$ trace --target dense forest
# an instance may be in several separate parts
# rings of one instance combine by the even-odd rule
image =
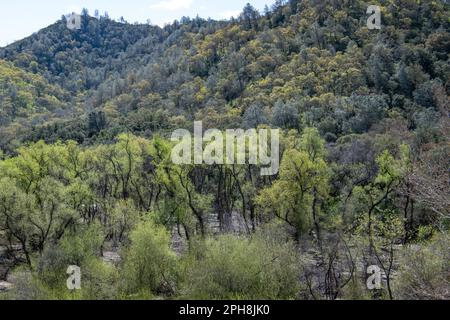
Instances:
[[[0,49],[0,299],[366,299],[450,299],[450,187],[450,109],[450,5],[444,0],[373,0],[382,10],[382,29],[368,30],[367,2],[359,0],[278,0],[261,13],[248,3],[238,18],[224,21],[185,17],[163,27],[111,19],[107,14],[82,12],[80,30],[67,29],[67,17],[25,39]],[[203,121],[204,129],[273,128],[281,129],[280,170],[275,176],[260,176],[261,165],[175,165],[171,160],[171,133],[178,128],[192,129],[194,121]],[[67,267],[75,265],[82,269],[82,289],[73,291],[66,289]],[[369,291],[367,267],[378,266],[382,273],[382,286]]]

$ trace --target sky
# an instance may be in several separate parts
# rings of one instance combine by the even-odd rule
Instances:
[[[87,8],[92,16],[97,8],[102,15],[106,10],[111,18],[118,19],[123,16],[129,23],[138,22],[145,23],[149,18],[151,23],[162,26],[166,23],[171,22],[184,16],[194,17],[198,14],[202,18],[227,19],[240,13],[248,1],[261,12],[266,4],[270,6],[275,0],[128,0],[124,1],[116,0],[29,0],[1,0],[0,9],[0,47],[21,39],[30,35],[60,19],[63,14],[68,14],[73,12],[80,13],[82,8]]]

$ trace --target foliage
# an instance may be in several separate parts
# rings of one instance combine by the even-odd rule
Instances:
[[[262,231],[251,238],[247,239],[231,236],[222,236],[217,239],[209,239],[201,247],[201,251],[187,267],[187,280],[184,291],[187,297],[197,299],[241,299],[245,300],[276,299],[292,299],[296,298],[298,291],[297,279],[299,274],[297,256],[294,252],[293,244],[273,237],[265,237]]]
[[[448,235],[440,235],[430,243],[419,249],[416,245],[412,245],[405,250],[401,257],[401,267],[399,276],[397,282],[398,295],[400,299],[427,300],[448,300],[449,296],[448,288],[449,284],[449,274],[448,239]]]
[[[176,280],[176,257],[170,248],[170,240],[167,232],[164,227],[158,226],[149,220],[142,223],[131,233],[131,244],[125,255],[126,259],[123,271],[123,274],[126,288],[126,292],[131,293],[137,292],[141,294],[150,295],[156,295],[165,293],[172,294],[174,289],[174,280]]]
[[[238,18],[225,21],[185,18],[163,27],[114,21],[106,15],[91,17],[84,10],[81,30],[69,31],[65,18],[25,39],[0,49],[0,218],[1,270],[15,277],[12,297],[27,299],[103,299],[166,298],[263,299],[448,298],[448,259],[443,253],[448,246],[449,214],[449,121],[448,116],[449,76],[449,6],[443,1],[379,0],[383,16],[382,30],[367,30],[365,13],[368,5],[361,0],[341,1],[277,1],[262,14],[248,4]],[[262,178],[259,165],[175,165],[171,160],[172,143],[169,138],[173,129],[190,128],[195,120],[202,120],[206,129],[280,128],[280,170],[277,175]],[[67,264],[76,264],[83,268],[83,283],[81,291],[69,292],[65,287]],[[385,273],[382,291],[366,291],[366,267],[375,264]],[[120,253],[120,262],[104,262],[105,249]]]

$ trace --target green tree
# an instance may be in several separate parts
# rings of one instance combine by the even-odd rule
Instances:
[[[125,253],[123,270],[125,291],[128,295],[136,295],[147,297],[151,297],[155,295],[174,295],[176,288],[176,280],[177,274],[176,265],[177,257],[170,247],[170,238],[168,233],[164,227],[157,225],[149,220],[141,223],[130,235],[131,243],[130,247],[126,249]]]
[[[290,149],[284,152],[281,164],[279,177],[270,188],[264,189],[258,197],[257,201],[262,208],[268,208],[279,218],[296,228],[298,237],[303,233],[308,232],[313,222],[316,227],[317,237],[320,237],[318,205],[319,198],[323,198],[327,196],[328,180],[328,167],[323,158],[324,152],[324,143],[321,139],[316,129],[306,129],[300,140],[300,150],[294,149]]]

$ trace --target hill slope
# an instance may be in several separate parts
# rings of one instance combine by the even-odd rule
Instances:
[[[79,96],[77,106],[84,120],[79,117],[61,126],[75,128],[79,142],[96,137],[102,131],[101,140],[110,140],[119,132],[126,130],[149,134],[189,125],[193,119],[204,120],[210,126],[221,127],[254,126],[265,123],[289,129],[312,125],[331,141],[349,134],[366,132],[384,119],[399,115],[412,130],[445,111],[450,85],[450,39],[448,15],[450,7],[443,2],[386,0],[379,1],[383,16],[383,30],[367,30],[366,3],[358,0],[334,1],[291,0],[284,4],[278,0],[263,16],[250,6],[246,7],[238,20],[224,22],[185,18],[165,28],[114,22],[106,17],[95,19],[84,14],[82,29],[74,32],[66,29],[64,19],[31,37],[0,50],[0,56],[23,68],[36,72]],[[71,137],[70,133],[61,134],[59,126],[39,129],[26,139],[43,139],[53,141],[59,137]],[[89,129],[89,116],[94,123],[98,116],[104,125]]]
[[[14,66],[9,62],[0,59],[0,129],[1,145],[4,146],[13,139],[24,129],[41,124],[47,123],[53,119],[57,118],[62,119],[66,117],[70,114],[70,95],[65,91],[56,85],[52,85],[40,75],[30,73]]]
[[[58,83],[63,87],[73,92],[77,92],[81,90],[88,90],[94,87],[104,80],[108,72],[117,71],[117,65],[112,65],[113,60],[118,58],[128,47],[151,34],[159,39],[161,33],[159,28],[146,25],[134,25],[112,21],[107,17],[94,18],[89,16],[84,12],[82,18],[81,30],[68,30],[65,16],[59,21],[27,38],[12,44],[0,50],[0,57],[13,62],[17,66],[32,72],[37,72],[43,75],[53,83]]]

